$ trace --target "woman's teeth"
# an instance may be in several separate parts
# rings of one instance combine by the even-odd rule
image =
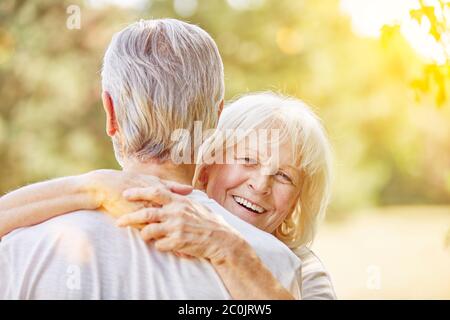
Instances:
[[[255,212],[259,213],[263,213],[265,210],[265,209],[243,198],[237,196],[233,196],[234,200],[239,204]]]

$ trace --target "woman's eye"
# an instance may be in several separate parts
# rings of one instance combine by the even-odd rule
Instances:
[[[257,164],[257,161],[254,159],[250,157],[243,157],[239,159],[241,163],[245,164],[246,165],[253,165]]]
[[[282,172],[280,172],[280,171],[276,173],[276,176],[280,178],[283,182],[287,183],[291,183],[292,185],[293,181],[292,180],[286,173]]]

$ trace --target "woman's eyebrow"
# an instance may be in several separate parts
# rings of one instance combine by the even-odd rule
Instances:
[[[294,166],[295,165],[285,164],[287,165],[283,165],[278,168],[283,169],[288,169],[298,172],[300,172],[300,169],[299,168]]]
[[[301,178],[301,174],[302,170],[299,168],[292,165],[287,165],[283,167],[280,167],[280,169],[284,170],[288,169],[291,173],[292,170],[292,174],[294,174],[299,178]]]

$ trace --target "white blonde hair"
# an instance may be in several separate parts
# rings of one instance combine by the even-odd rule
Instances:
[[[156,19],[154,20],[142,20],[132,24],[114,35],[104,57],[102,73],[102,82],[103,90],[108,92],[112,99],[118,123],[120,138],[115,135],[113,141],[117,160],[121,163],[123,157],[134,157],[141,161],[152,159],[163,161],[169,158],[173,150],[179,153],[192,152],[189,139],[172,141],[171,134],[177,129],[184,129],[193,132],[194,121],[201,121],[204,131],[217,126],[218,108],[224,96],[224,82],[223,65],[217,46],[209,34],[197,26],[174,19]]]
[[[319,221],[324,217],[330,196],[331,174],[331,149],[325,132],[319,119],[305,103],[297,99],[269,92],[249,94],[241,97],[225,107],[220,117],[217,129],[204,143],[199,151],[199,162],[206,155],[210,155],[224,147],[223,133],[238,130],[248,132],[252,130],[276,128],[280,130],[279,143],[286,141],[291,142],[294,163],[302,172],[303,181],[299,187],[300,195],[294,209],[274,232],[275,236],[291,248],[307,245],[313,241]],[[202,170],[209,165],[200,162],[194,177],[194,185],[200,188],[205,187],[199,180]]]

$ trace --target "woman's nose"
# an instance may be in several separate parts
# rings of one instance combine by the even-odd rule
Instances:
[[[249,185],[248,185],[251,190],[255,192],[263,195],[267,195],[271,193],[271,188],[270,183],[271,175],[263,174],[259,174],[259,175],[254,177],[249,180]]]

